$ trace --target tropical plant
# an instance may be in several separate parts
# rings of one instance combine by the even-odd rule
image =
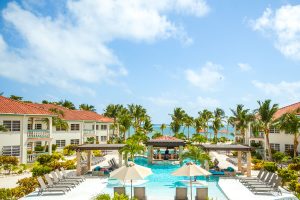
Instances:
[[[56,108],[51,108],[48,110],[56,116],[52,117],[52,126],[54,126],[60,129],[61,130],[66,130],[66,132],[69,128],[69,127],[68,123],[64,120],[63,119],[64,115],[64,111]],[[45,117],[44,122],[48,124],[46,125],[49,126],[49,121],[47,117],[46,119]]]
[[[69,109],[74,110],[76,109],[75,105],[73,105],[75,104],[68,100],[62,100],[58,102],[57,103],[57,104]]]
[[[250,122],[254,120],[254,115],[250,113],[250,110],[248,109],[244,109],[244,105],[240,104],[238,104],[235,110],[231,109],[233,116],[230,117],[228,121],[231,124],[235,126],[235,130],[240,132],[242,136],[243,143],[245,143],[245,133],[248,127]]]
[[[162,123],[160,127],[161,132],[162,136],[164,131],[167,127],[167,125],[163,123]]]
[[[204,136],[198,133],[194,134],[192,137],[192,141],[194,142],[199,143],[202,144],[200,143],[205,143],[207,140],[208,139]]]
[[[141,126],[142,122],[145,122],[146,118],[148,118],[147,112],[145,108],[144,109],[141,105],[131,104],[129,106],[128,104],[128,109],[131,116],[133,120],[133,122],[132,124],[136,132],[136,130],[138,130]]]
[[[94,106],[92,105],[84,104],[80,104],[79,107],[80,110],[91,111],[96,112],[96,110]]]
[[[285,113],[279,120],[279,121],[278,125],[280,129],[285,131],[286,134],[292,134],[294,137],[293,141],[294,145],[294,157],[298,156],[297,155],[297,151],[299,142],[300,130],[300,118],[294,113]]]
[[[191,145],[189,145],[188,147],[187,145],[187,150],[186,152],[182,154],[182,158],[185,159],[190,159],[195,163],[199,164],[203,164],[205,160],[210,160],[210,158],[208,154],[199,147]]]
[[[255,110],[255,114],[256,112],[258,115],[257,121],[259,122],[255,123],[258,125],[260,130],[264,130],[263,131],[266,137],[266,145],[268,153],[269,159],[270,160],[272,160],[272,154],[269,140],[270,128],[273,125],[274,121],[274,116],[278,109],[278,104],[275,104],[271,105],[271,99],[270,101],[269,99],[262,102],[258,100],[259,108]]]
[[[175,137],[182,140],[186,140],[187,139],[186,135],[182,132],[180,133],[175,133],[174,136]]]
[[[74,154],[75,154],[75,147],[78,145],[73,145],[72,144],[65,146],[63,149],[63,155],[66,156],[70,156]]]
[[[220,108],[216,108],[213,114],[213,116],[211,124],[211,128],[213,129],[214,135],[214,141],[217,141],[217,135],[219,130],[223,127],[224,127],[223,123],[225,118],[225,114],[223,110]]]
[[[176,134],[180,131],[180,129],[184,122],[184,118],[186,117],[186,112],[181,108],[178,107],[173,110],[173,114],[171,114],[172,121],[170,125],[171,129],[175,135]]]
[[[130,156],[131,160],[134,161],[134,156],[135,154],[139,154],[143,152],[144,152],[145,149],[143,145],[142,145],[138,142],[131,138],[130,138],[126,141],[126,145],[119,151],[126,154],[124,155],[128,156],[126,157]]]
[[[0,125],[0,132],[7,132],[8,130],[4,127],[6,126]]]
[[[207,139],[208,137],[208,135],[209,123],[213,117],[213,113],[210,111],[206,109],[205,108],[202,112],[198,112],[199,116],[197,121],[195,122],[198,123],[200,129],[200,127],[202,128],[199,130],[198,131],[202,130],[201,129],[204,129],[206,137]]]
[[[123,135],[123,139],[126,140],[126,132],[129,131],[132,124],[132,118],[128,110],[129,109],[123,108],[121,108],[119,113],[118,116],[119,132],[120,130],[121,135]],[[130,134],[129,132],[129,136],[130,138]]]
[[[274,162],[264,162],[263,164],[263,168],[267,171],[275,173],[274,172],[278,170],[276,163]]]
[[[104,111],[104,116],[108,117],[113,118],[113,126],[111,126],[113,129],[113,135],[115,135],[115,130],[116,130],[118,126],[117,121],[119,114],[120,111],[122,110],[123,106],[119,104],[109,104]]]
[[[150,117],[146,117],[148,118],[145,118],[143,126],[143,129],[146,134],[153,131],[153,126],[151,122]]]
[[[186,128],[187,126],[188,132],[187,138],[189,141],[190,137],[190,127],[194,125],[194,118],[186,114],[183,120],[183,122],[185,126]]]
[[[8,98],[18,101],[22,101],[23,99],[23,97],[14,95],[10,95],[10,97]]]
[[[163,136],[163,134],[159,132],[155,132],[152,137],[152,139],[155,139]]]
[[[287,182],[289,182],[293,180],[297,180],[298,178],[297,172],[293,170],[287,169],[279,169],[278,172],[278,176],[282,178],[282,183],[283,187]]]

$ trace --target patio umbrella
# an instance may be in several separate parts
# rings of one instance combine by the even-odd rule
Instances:
[[[191,200],[192,198],[192,176],[197,176],[201,175],[208,176],[212,174],[210,172],[191,162],[190,162],[180,168],[174,172],[173,171],[172,175],[177,176],[189,176],[190,178],[190,184],[191,192],[190,190],[191,196]]]
[[[144,167],[131,162],[131,163],[128,164],[128,166],[123,166],[116,170],[112,172],[111,171],[110,178],[115,178],[123,181],[124,183],[126,180],[130,180],[131,184],[131,199],[132,197],[132,181],[135,180],[139,180],[143,179],[148,176],[152,174],[152,170],[149,168]]]

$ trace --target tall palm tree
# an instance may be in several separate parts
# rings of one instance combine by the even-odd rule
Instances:
[[[148,118],[146,109],[141,106],[142,105],[131,104],[129,106],[128,104],[128,109],[133,119],[133,125],[135,129],[136,130],[140,128],[142,123],[143,122]]]
[[[186,114],[186,115],[183,120],[184,125],[187,127],[188,131],[188,141],[190,138],[190,127],[194,125],[194,118]]]
[[[297,149],[299,142],[298,140],[300,135],[300,118],[294,113],[285,113],[279,120],[279,121],[278,125],[280,129],[285,131],[286,134],[293,134],[294,136],[294,157],[298,156],[297,155]]]
[[[92,105],[84,104],[80,104],[79,107],[80,110],[91,111],[96,112],[96,110],[94,106]]]
[[[137,154],[141,153],[145,150],[144,146],[139,143],[136,141],[132,139],[128,139],[126,142],[126,144],[121,150],[120,148],[120,152],[124,152],[127,157],[129,154],[131,159],[134,163],[134,155]]]
[[[194,119],[194,127],[196,131],[196,133],[198,133],[202,130],[205,129],[207,124],[206,123],[203,118],[201,118],[200,116]]]
[[[199,116],[203,122],[203,128],[205,132],[206,138],[208,138],[208,135],[209,123],[213,117],[213,113],[210,111],[206,109],[205,109],[201,112],[202,111],[198,112]]]
[[[61,110],[56,108],[50,108],[49,111],[55,115],[57,116],[53,117],[52,118],[52,126],[58,127],[62,130],[68,130],[69,128],[69,127],[68,123],[64,120],[63,119],[64,115],[64,111]],[[46,117],[45,122],[46,122],[49,127],[50,125],[48,120]],[[33,121],[33,118],[32,119]]]
[[[167,125],[163,123],[162,123],[160,127],[161,133],[163,136],[163,132],[167,127]]]
[[[209,160],[210,159],[208,154],[199,147],[191,145],[189,145],[186,152],[182,154],[182,158],[184,159],[188,158],[192,160],[194,163],[199,164],[203,164],[205,160]]]
[[[111,126],[113,129],[113,135],[115,135],[115,130],[116,130],[118,126],[117,121],[117,119],[121,110],[122,110],[123,106],[119,104],[110,104],[105,108],[104,112],[104,116],[108,117],[113,118],[113,126]]]
[[[220,108],[216,108],[214,111],[213,116],[211,127],[213,129],[214,133],[214,140],[217,141],[217,135],[219,130],[223,127],[224,127],[223,122],[225,118],[225,112]]]
[[[123,139],[126,140],[126,133],[130,128],[132,124],[132,118],[129,112],[126,108],[122,108],[118,115],[118,120],[117,120],[119,125],[120,133],[123,134]],[[130,133],[129,136],[130,138]]]
[[[173,110],[173,114],[171,114],[172,120],[171,124],[170,125],[172,130],[174,134],[177,134],[179,131],[184,122],[184,119],[186,115],[186,113],[182,108],[178,107]]]
[[[191,140],[194,142],[199,143],[197,144],[201,143],[199,144],[206,142],[207,140],[208,139],[204,136],[198,133],[197,133],[193,135]]]
[[[62,100],[58,102],[57,103],[57,104],[67,108],[71,110],[75,110],[76,108],[74,104],[75,103],[70,102],[72,101],[66,100]]]
[[[231,109],[233,116],[231,116],[228,120],[229,123],[234,125],[237,131],[241,131],[240,132],[243,138],[243,143],[245,143],[245,133],[248,127],[249,123],[253,121],[254,120],[254,116],[250,111],[249,109],[244,109],[244,105],[240,104],[238,104],[235,110]]]
[[[152,125],[150,117],[147,117],[144,122],[143,126],[143,130],[144,130],[146,134],[153,131],[153,123]]]
[[[271,105],[271,100],[269,100],[269,99],[262,102],[258,100],[259,108],[254,111],[258,114],[258,123],[256,124],[260,124],[260,129],[263,130],[264,133],[266,137],[266,145],[268,153],[269,159],[272,160],[272,154],[269,141],[270,127],[273,125],[274,121],[274,116],[278,109],[278,104],[275,104]]]
[[[179,123],[175,122],[171,122],[170,125],[170,131],[171,129],[175,136],[177,133],[178,133],[181,127]]]

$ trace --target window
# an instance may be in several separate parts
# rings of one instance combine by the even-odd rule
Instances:
[[[276,151],[280,151],[280,144],[270,143],[270,145],[271,149]]]
[[[101,125],[101,130],[107,130],[107,125]]]
[[[71,131],[78,130],[80,130],[80,124],[71,124]]]
[[[274,134],[272,133],[279,134],[280,132],[280,130],[274,127],[270,127],[270,133],[271,133]]]
[[[2,151],[2,155],[7,156],[20,156],[20,146],[3,146]]]
[[[288,153],[295,151],[294,150],[294,145],[292,144],[285,144],[285,152]]]
[[[60,126],[56,126],[56,131],[66,131],[66,129]]]
[[[79,139],[71,139],[70,142],[71,145],[79,145]]]
[[[58,148],[61,148],[65,146],[66,142],[66,140],[56,140],[56,144]]]
[[[103,142],[107,141],[107,136],[101,136],[101,142]]]
[[[35,129],[38,130],[42,130],[42,124],[35,124]]]
[[[93,124],[92,126],[92,130],[95,130],[95,126]],[[96,125],[96,130],[99,130],[99,125]]]
[[[32,130],[33,128],[32,124],[28,124],[27,127],[28,130]]]
[[[7,131],[20,131],[20,121],[16,121],[6,120],[4,121],[3,122],[3,126],[7,129],[9,130]]]

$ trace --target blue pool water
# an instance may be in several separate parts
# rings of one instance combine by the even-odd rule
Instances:
[[[185,185],[181,180],[189,180],[189,177],[181,177],[173,176],[170,174],[180,167],[180,165],[165,164],[157,165],[148,164],[146,158],[140,157],[135,158],[135,163],[152,169],[153,174],[146,178],[147,182],[137,186],[146,187],[146,193],[148,197],[148,200],[173,200],[175,195],[175,187],[188,187],[189,191],[189,185]],[[208,186],[209,196],[215,200],[228,200],[222,192],[217,184],[219,177],[211,176],[207,178],[203,177],[197,177],[197,180],[205,181]],[[108,182],[107,188],[102,192],[105,193],[113,194],[113,187],[122,186],[120,182],[117,180],[110,179]],[[194,197],[196,193],[196,187],[205,187],[198,185],[194,185],[193,192]],[[126,186],[126,193],[130,195],[130,186]]]

